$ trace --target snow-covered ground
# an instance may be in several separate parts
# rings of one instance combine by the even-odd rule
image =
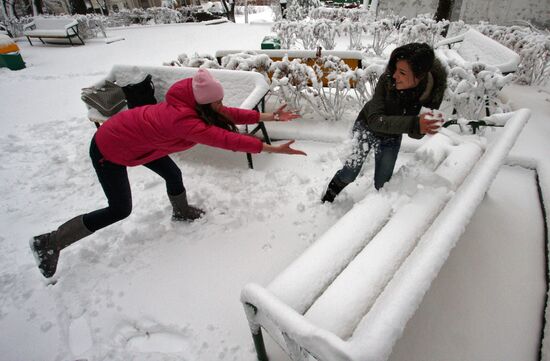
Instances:
[[[308,115],[294,123],[300,130],[296,147],[307,152],[309,156],[254,155],[255,170],[248,170],[245,155],[201,146],[174,156],[183,173],[190,200],[207,211],[205,218],[191,224],[170,222],[170,209],[162,179],[143,167],[129,169],[134,207],[132,215],[122,222],[102,230],[63,251],[55,285],[48,286],[36,268],[27,244],[28,237],[53,229],[70,217],[104,206],[104,197],[87,154],[94,127],[86,118],[79,91],[104,76],[113,64],[160,65],[182,53],[213,53],[220,49],[258,48],[262,38],[270,32],[270,23],[250,24],[168,25],[108,30],[109,37],[126,39],[108,44],[102,38],[89,40],[85,46],[30,46],[23,38],[18,43],[28,68],[15,72],[0,68],[0,170],[2,206],[0,210],[0,352],[5,360],[247,360],[255,359],[247,322],[239,300],[240,288],[249,281],[266,284],[372,189],[372,163],[368,164],[359,180],[347,188],[334,204],[320,204],[320,196],[346,152],[347,129],[356,116],[350,113],[334,128]],[[514,360],[537,354],[544,302],[544,234],[534,172],[518,166],[504,167],[396,348],[393,360]],[[512,152],[513,156],[538,162],[543,188],[549,188],[550,94],[548,90],[511,85],[505,92],[514,107],[532,107],[532,117]],[[285,356],[268,340],[271,360],[286,360]],[[467,354],[468,349],[487,349],[483,356]],[[406,163],[412,156],[403,151],[397,165]]]

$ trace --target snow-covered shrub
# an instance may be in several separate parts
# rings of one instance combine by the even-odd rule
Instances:
[[[310,18],[315,20],[319,19],[323,19],[339,21],[343,21],[347,19],[356,22],[361,22],[365,23],[371,20],[372,22],[374,16],[368,9],[358,8],[354,9],[321,7],[317,7],[310,11]]]
[[[268,55],[264,54],[258,54],[253,51],[247,51],[247,52],[225,55],[221,60],[221,67],[226,69],[233,70],[254,71],[262,74],[269,81],[268,73],[272,63],[271,59]]]
[[[358,21],[354,21],[350,19],[344,19],[340,26],[343,33],[349,35],[349,41],[348,50],[362,50],[364,46],[362,44],[362,38],[363,34],[368,32],[369,28],[367,23]]]
[[[303,49],[308,50],[316,49],[318,45],[318,40],[314,32],[314,23],[310,22],[296,22],[295,33],[295,40],[301,42]]]
[[[286,18],[291,21],[301,21],[305,19],[309,16],[310,11],[321,6],[321,0],[289,0],[287,5],[286,14]]]
[[[550,34],[530,27],[520,26],[505,26],[491,25],[486,23],[482,23],[476,27],[480,32],[513,50],[520,55],[521,60],[516,73],[516,82],[531,85],[539,85],[544,84],[550,80]]]
[[[77,15],[73,16],[78,22],[78,26],[79,32],[85,39],[94,38],[100,36],[106,37],[106,33],[105,30],[107,22],[107,17],[101,15],[93,14],[89,14],[85,15]]]
[[[278,37],[281,41],[281,49],[290,49],[294,44],[296,40],[296,29],[298,26],[299,22],[283,20],[284,21],[279,21],[275,22],[271,30],[272,32],[276,33]]]
[[[399,29],[399,40],[398,45],[401,45],[414,42],[419,42],[426,43],[432,46],[437,42],[443,39],[442,33],[449,24],[448,20],[438,21],[434,20],[430,14],[423,14],[411,19],[404,20]]]
[[[321,19],[315,22],[313,26],[313,34],[319,43],[324,49],[329,50],[333,50],[336,45],[336,36],[340,34],[340,30],[339,23],[335,21]]]
[[[178,55],[177,59],[169,62],[164,62],[163,65],[173,66],[203,68],[219,69],[221,67],[213,56],[209,54],[198,54],[196,53],[190,57],[183,53]]]
[[[166,7],[152,7],[145,10],[151,15],[152,23],[155,24],[162,24],[179,23],[183,22],[183,18],[182,14],[177,10]]]
[[[370,31],[372,35],[372,45],[367,48],[379,56],[382,55],[383,51],[394,41],[398,31],[402,18],[395,16],[391,16],[385,18],[374,21],[370,27]]]
[[[385,61],[381,62],[374,62],[364,67],[353,70],[351,82],[352,80],[356,86],[353,88],[354,97],[350,97],[351,105],[358,111],[363,108],[366,102],[372,99],[378,80],[385,70],[386,66]]]
[[[287,55],[281,61],[273,62],[269,71],[272,73],[272,81],[271,90],[279,96],[284,102],[288,104],[291,109],[301,109],[302,92],[305,92],[308,86],[308,82],[311,77],[316,77],[312,68],[303,63],[301,59],[294,59],[290,62]]]
[[[313,66],[309,66],[300,59],[289,61],[287,56],[281,61],[273,63],[271,68],[272,74],[272,91],[293,108],[302,110],[306,112],[314,112],[325,119],[330,120],[339,120],[348,107],[351,82],[354,78],[352,70],[340,58],[333,56],[324,56],[316,60]],[[326,82],[326,86],[323,85],[323,78]]]
[[[448,85],[446,95],[452,106],[456,112],[457,117],[472,120],[479,119],[485,116],[487,110],[492,114],[505,112],[511,109],[499,99],[498,94],[503,87],[511,82],[513,78],[512,74],[503,76],[497,68],[488,66],[482,63],[472,63],[466,67],[462,67],[450,64],[451,68],[449,72],[448,81]]]

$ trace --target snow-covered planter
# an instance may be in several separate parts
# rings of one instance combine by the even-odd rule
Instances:
[[[429,14],[423,14],[411,19],[404,20],[399,29],[399,45],[401,45],[413,42],[421,42],[426,43],[432,46],[437,42],[443,39],[442,32],[443,34],[445,27],[449,26],[449,21],[446,20],[442,21],[437,21]]]

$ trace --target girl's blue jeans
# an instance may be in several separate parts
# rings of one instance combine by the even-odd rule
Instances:
[[[374,148],[375,156],[374,185],[377,190],[381,188],[385,183],[389,181],[393,173],[398,154],[401,144],[402,136],[383,138],[378,137],[365,127],[362,121],[358,119],[355,123],[353,128],[354,140],[353,149],[351,154],[347,159],[343,167],[336,173],[335,178],[344,184],[348,184],[354,181],[360,172],[365,161],[370,151]]]

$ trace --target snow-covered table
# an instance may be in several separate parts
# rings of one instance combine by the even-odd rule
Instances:
[[[514,113],[494,115],[489,121],[505,125],[499,137],[488,145],[483,137],[458,135],[447,129],[427,140],[416,152],[414,160],[400,168],[389,183],[379,192],[373,192],[357,204],[266,287],[255,284],[247,284],[242,291],[241,298],[251,329],[259,360],[267,360],[261,329],[265,329],[294,361],[305,361],[314,358],[318,361],[361,361],[386,360],[395,344],[466,227],[530,116],[530,110],[522,109]]]
[[[253,72],[234,70],[208,69],[212,74],[222,85],[224,89],[224,105],[234,107],[264,111],[264,98],[269,90],[269,85],[261,74]],[[160,66],[114,65],[106,77],[96,83],[91,87],[102,87],[106,80],[114,82],[120,86],[139,83],[150,73],[155,89],[155,97],[158,103],[164,101],[166,92],[176,81],[191,77],[197,72],[199,68]],[[94,108],[88,107],[88,119],[98,126],[109,118],[103,115]],[[254,134],[260,130],[266,142],[271,143],[263,122],[261,122],[248,134]],[[251,154],[247,154],[249,168],[253,167]],[[244,126],[244,130],[248,132],[248,128]],[[125,107],[120,111],[128,109]]]
[[[504,74],[510,73],[516,71],[521,59],[517,53],[496,41],[486,36],[475,29],[471,28],[464,33],[453,37],[447,38],[435,44],[437,54],[444,59],[456,62],[459,66],[464,66],[468,63],[479,62],[498,68]],[[453,48],[450,46],[454,44],[458,45]]]

